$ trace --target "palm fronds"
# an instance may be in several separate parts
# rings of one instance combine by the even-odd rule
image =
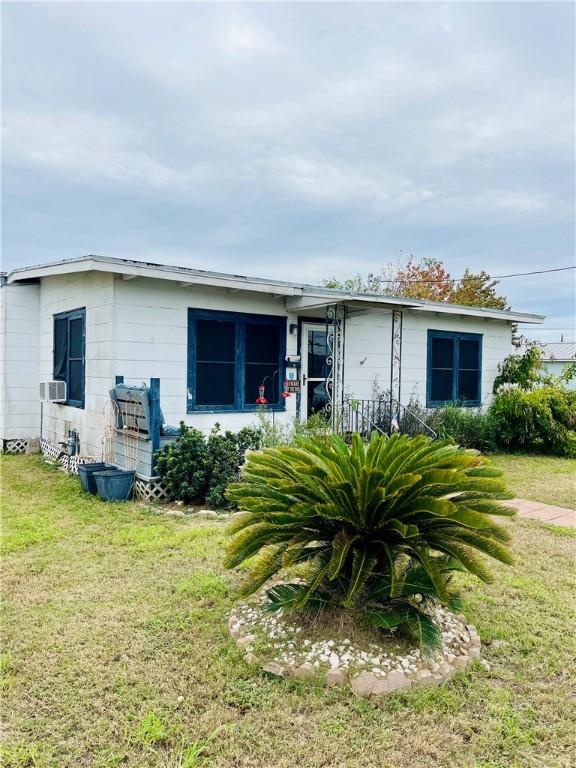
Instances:
[[[242,594],[252,594],[288,566],[306,564],[305,583],[293,588],[291,596],[277,585],[269,594],[277,606],[283,599],[286,607],[302,607],[322,594],[322,599],[351,610],[367,613],[376,626],[384,627],[394,617],[402,617],[398,624],[428,648],[438,643],[425,610],[426,600],[437,599],[449,605],[457,600],[450,583],[453,570],[465,570],[487,582],[492,577],[486,563],[487,556],[509,564],[508,533],[491,518],[514,513],[500,502],[511,497],[501,479],[501,473],[476,451],[464,450],[446,441],[433,441],[425,437],[374,435],[367,445],[355,434],[349,446],[337,435],[298,439],[295,445],[267,449],[248,455],[242,481],[229,486],[228,498],[246,512],[232,523],[225,563],[231,569],[249,560],[249,572]],[[415,593],[425,598],[421,609],[407,602]]]

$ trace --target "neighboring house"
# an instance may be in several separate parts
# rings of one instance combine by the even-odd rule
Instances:
[[[346,399],[374,401],[376,388],[403,405],[415,400],[431,408],[455,402],[484,407],[489,404],[498,364],[511,352],[512,323],[543,321],[542,316],[377,295],[361,295],[302,284],[94,256],[14,270],[4,277],[0,294],[2,325],[0,352],[1,379],[0,436],[5,443],[40,435],[39,383],[55,379],[67,381],[67,403],[43,403],[42,438],[56,445],[65,440],[70,428],[78,430],[82,454],[100,457],[105,436],[105,410],[111,388],[121,378],[135,386],[158,378],[164,422],[175,425],[182,421],[207,431],[217,422],[231,431],[254,422],[260,385],[277,422],[306,417],[323,408],[334,415]],[[283,397],[285,380],[290,380],[291,397]]]
[[[574,365],[576,362],[576,342],[566,342],[548,343],[538,342],[542,352],[542,361],[544,369],[547,373],[557,377],[561,376],[570,364]],[[567,382],[566,386],[571,389],[576,389],[576,377]]]

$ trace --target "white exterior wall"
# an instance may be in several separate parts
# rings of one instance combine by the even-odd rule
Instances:
[[[426,405],[427,352],[428,330],[440,330],[482,334],[482,373],[481,378],[482,406],[487,407],[492,399],[492,390],[498,364],[513,351],[511,335],[511,324],[504,321],[404,310],[402,322],[402,341],[400,401],[406,406],[411,399],[418,400],[421,405]],[[376,379],[381,390],[389,391],[391,374],[392,311],[378,311],[349,316],[346,321],[345,345],[344,394],[359,399],[370,399],[374,397],[374,383]]]
[[[419,401],[422,405],[426,404],[427,348],[428,329],[481,334],[482,342],[481,401],[483,409],[492,402],[492,389],[498,365],[507,356],[513,352],[511,324],[506,321],[418,312],[403,311],[401,382],[401,402],[406,405],[411,398]]]
[[[102,437],[104,425],[103,409],[114,381],[113,345],[114,281],[111,273],[89,272],[43,278],[40,296],[40,381],[53,379],[53,316],[58,313],[86,307],[85,341],[86,345],[85,388],[85,405],[84,409],[53,403],[44,403],[43,437],[54,444],[66,439],[69,428],[75,427],[80,434],[81,454],[100,458],[102,451]]]
[[[351,314],[347,317],[345,327],[344,364],[344,394],[357,399],[373,399],[375,395],[374,388],[375,382],[380,390],[388,391],[390,387],[391,364],[392,311],[387,310],[377,310],[356,315]]]
[[[39,329],[39,285],[3,285],[0,289],[0,439],[28,438],[39,434],[39,389],[38,385]]]
[[[217,413],[197,412],[187,414],[187,362],[188,308],[196,308],[281,316],[287,318],[287,355],[296,354],[297,335],[288,333],[289,324],[297,322],[297,318],[286,313],[283,300],[266,293],[228,292],[224,289],[191,286],[179,287],[177,283],[143,278],[124,280],[117,278],[115,282],[114,329],[115,358],[113,375],[122,375],[128,384],[148,383],[150,378],[160,378],[160,400],[165,422],[176,426],[183,420],[190,425],[208,432],[217,421],[226,429],[235,431],[256,421],[256,414],[248,412]],[[292,396],[286,400],[286,412],[274,414],[277,421],[286,422],[296,415],[296,397]]]

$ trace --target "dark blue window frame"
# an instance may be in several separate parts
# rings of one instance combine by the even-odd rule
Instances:
[[[187,381],[188,385],[187,402],[187,412],[253,412],[262,407],[255,402],[259,392],[250,393],[251,403],[245,395],[246,329],[247,324],[257,324],[278,327],[278,342],[279,351],[277,368],[279,372],[274,385],[278,401],[267,406],[275,411],[285,411],[285,402],[281,395],[285,374],[286,336],[286,317],[197,309],[188,309],[188,364]],[[235,323],[235,357],[234,364],[235,376],[234,403],[225,405],[198,405],[196,400],[197,340],[197,320],[221,321]]]
[[[85,378],[86,320],[86,312],[84,307],[53,315],[53,379],[65,381],[67,398],[64,404],[69,406],[83,409],[85,405]],[[82,320],[81,356],[71,356],[70,333],[71,321]],[[81,399],[70,399],[71,362],[80,362],[80,381]],[[57,334],[58,321],[65,321],[65,327],[66,331],[64,340],[63,360],[58,363],[56,358],[58,345]]]
[[[426,387],[427,407],[439,407],[452,404],[468,407],[477,407],[481,405],[482,363],[482,334],[451,332],[447,331],[429,330],[427,348],[427,378]],[[452,362],[452,398],[444,400],[432,399],[432,345],[435,338],[451,339],[453,343]],[[462,399],[459,395],[459,385],[460,359],[459,350],[461,341],[475,341],[478,345],[477,398],[473,399]]]

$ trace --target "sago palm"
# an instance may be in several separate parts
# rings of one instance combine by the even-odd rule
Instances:
[[[228,496],[245,512],[233,521],[225,563],[231,569],[248,560],[249,572],[241,590],[244,596],[254,593],[284,569],[299,565],[304,578],[268,589],[269,608],[297,608],[328,603],[350,610],[380,628],[401,627],[417,638],[425,649],[439,645],[439,633],[427,610],[431,598],[453,606],[457,598],[449,586],[453,570],[466,570],[486,582],[492,578],[483,558],[484,554],[510,564],[509,533],[490,518],[494,515],[513,515],[513,510],[497,502],[511,497],[500,478],[501,473],[475,451],[464,450],[446,441],[433,441],[425,437],[374,435],[367,445],[355,434],[350,447],[338,435],[299,439],[296,445],[267,449],[249,454],[241,481],[229,487]]]

